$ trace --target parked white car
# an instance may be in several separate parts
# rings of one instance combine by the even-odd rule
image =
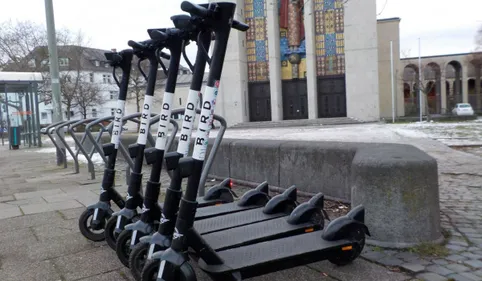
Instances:
[[[472,107],[469,103],[457,103],[452,111],[453,114],[456,115],[461,116],[474,115],[474,111]]]

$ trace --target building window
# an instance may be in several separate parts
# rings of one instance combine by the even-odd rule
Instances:
[[[103,83],[109,83],[110,85],[111,81],[111,75],[109,74],[104,74],[103,77]]]
[[[110,100],[114,100],[118,94],[118,92],[114,91],[110,91]]]
[[[94,81],[94,73],[89,73],[89,80],[92,84]]]
[[[182,98],[179,98],[179,105],[182,105]]]
[[[42,112],[41,115],[41,119],[43,120],[47,119],[48,115],[47,112]]]
[[[35,59],[32,59],[28,61],[28,66],[32,68],[35,68],[36,66],[36,64]]]
[[[59,61],[59,66],[68,66],[69,64],[69,59],[67,58],[60,58]]]
[[[94,109],[92,109],[92,117],[96,118],[97,116],[97,111],[94,107]]]
[[[70,111],[70,116],[73,117],[74,117],[75,113],[74,111]]]
[[[115,108],[111,108],[111,116],[114,116],[115,115],[115,111],[116,109]]]
[[[105,68],[109,68],[110,64],[109,66],[109,63],[106,63],[104,64]]]
[[[98,66],[96,67],[100,66],[100,62],[97,60],[94,61],[95,65],[96,66]]]

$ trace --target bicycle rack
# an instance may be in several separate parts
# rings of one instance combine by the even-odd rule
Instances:
[[[121,152],[125,158],[129,160],[128,163],[129,164],[126,168],[126,184],[129,184],[130,172],[134,165],[134,163],[131,158],[129,154],[121,142],[120,144]],[[178,124],[174,120],[170,120],[170,122],[173,126],[171,137],[169,137],[166,146],[169,149],[172,144],[176,134],[178,130]],[[137,123],[141,122],[137,119],[132,118],[140,117],[142,113],[134,113],[123,118],[122,121],[129,119],[133,119],[131,121]],[[160,115],[152,113],[151,114],[150,125],[157,123],[160,119]],[[149,130],[148,138],[149,137],[148,141],[151,146],[155,146],[155,142]],[[107,129],[111,135],[113,123],[112,123],[107,126]]]
[[[102,131],[98,135],[96,140],[89,129],[96,124],[100,124],[102,122],[111,120],[115,117],[111,116],[107,116],[99,119],[96,119],[88,124],[87,123],[84,138],[87,136],[92,143],[93,147],[91,153],[86,157],[89,164],[89,171],[91,174],[91,178],[95,180],[95,171],[94,164],[92,160],[93,154],[97,151],[104,161],[105,165],[107,163],[107,159],[103,153],[103,150],[99,143],[103,132],[108,132],[111,136],[112,130],[113,122],[106,126],[102,126]],[[126,168],[126,182],[128,182],[130,171],[134,164],[126,148],[120,142],[120,151],[125,159],[128,165]],[[140,121],[134,118],[140,117],[141,113],[135,113],[130,115],[123,117],[122,121],[132,121],[138,124]],[[174,136],[168,139],[168,145],[172,144],[172,139],[176,134],[178,129],[178,125],[175,121],[171,120],[171,124],[173,124],[173,128]],[[150,121],[150,126],[158,122],[160,117],[160,116],[151,112],[151,116],[153,116]],[[151,146],[155,146],[155,141],[150,132],[149,131],[148,138],[148,142]],[[85,155],[87,154],[84,147],[82,147],[84,151],[80,151]],[[81,141],[81,147],[83,144]]]
[[[46,133],[56,148],[60,153],[61,154],[63,159],[64,159],[64,168],[67,168],[67,165],[66,156],[62,149],[62,148],[55,140],[55,139],[50,132],[52,128],[54,128],[59,125],[63,123],[65,123],[65,121],[61,121],[48,125],[49,126],[45,127],[46,131]]]
[[[199,184],[199,196],[205,196],[205,184],[211,167],[214,161],[215,156],[218,150],[223,138],[225,132],[227,127],[227,123],[225,119],[219,115],[213,114],[213,120],[220,122],[220,128],[218,133],[213,144],[212,148],[206,161],[203,168]],[[172,109],[171,116],[175,114],[184,114],[186,108],[180,108],[176,109]],[[201,110],[196,108],[196,114],[200,114]],[[173,121],[172,119],[171,117],[171,121]]]
[[[79,173],[79,167],[78,160],[75,154],[70,147],[63,137],[59,134],[59,130],[65,127],[75,123],[79,121],[76,120],[70,120],[56,126],[55,130],[59,139],[63,144],[66,149],[72,157],[74,161],[74,173]]]
[[[74,165],[76,162],[78,166],[78,158],[79,152],[81,152],[88,162],[88,165],[93,165],[92,161],[88,155],[89,155],[85,149],[83,145],[84,137],[81,142],[75,134],[74,128],[75,128],[83,124],[92,122],[93,121],[99,119],[97,118],[87,118],[89,119],[84,119],[80,120],[75,123],[70,125],[69,127],[69,131],[75,143],[78,148],[76,151],[74,159]],[[96,177],[94,176],[95,177],[91,179],[93,179]]]

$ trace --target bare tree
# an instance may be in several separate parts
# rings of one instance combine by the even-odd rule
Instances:
[[[133,66],[131,70],[130,77],[128,92],[128,99],[135,101],[136,107],[137,112],[140,112],[143,99],[144,95],[145,88],[147,83],[147,81],[142,72],[145,74],[148,70],[148,62],[146,61],[141,62],[140,66],[142,71],[138,68],[138,60],[136,57],[133,62]]]
[[[440,68],[438,70],[432,68],[434,67],[430,65],[426,65],[422,64],[420,70],[419,67],[418,61],[407,59],[405,58],[409,58],[409,52],[402,51],[402,55],[405,59],[404,61],[407,65],[412,67],[405,67],[401,74],[400,78],[402,82],[409,84],[410,88],[410,94],[411,98],[419,97],[419,90],[422,94],[423,111],[428,121],[431,119],[431,115],[430,111],[428,95],[435,89],[437,83],[441,83],[441,88],[446,85],[441,81],[444,76],[444,70]],[[427,67],[431,70],[428,77],[424,77],[426,73]],[[414,103],[419,104],[418,100]]]
[[[49,62],[49,57],[47,43],[47,35],[45,26],[28,21],[22,22],[17,22],[7,21],[0,24],[0,68],[7,71],[41,72],[44,82],[39,85],[38,91],[41,96],[39,102],[49,103],[52,98],[50,79]],[[61,100],[65,106],[67,111],[67,118],[70,119],[70,112],[78,106],[78,97],[81,96],[83,89],[88,89],[91,93],[89,83],[82,73],[83,61],[87,45],[87,41],[81,32],[75,32],[65,29],[57,30],[57,42],[59,53],[60,76]]]
[[[102,87],[98,84],[85,82],[81,82],[74,98],[75,101],[81,114],[83,119],[87,119],[87,113],[88,109],[95,106],[102,105],[105,101],[105,100],[101,93],[103,91]]]

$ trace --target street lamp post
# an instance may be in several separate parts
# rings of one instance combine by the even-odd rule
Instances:
[[[61,101],[60,89],[58,57],[57,48],[55,28],[54,14],[52,0],[45,0],[45,7],[47,28],[48,42],[48,47],[49,55],[52,95],[53,117],[53,122],[58,122],[63,121]],[[65,156],[65,148],[62,148],[64,153],[60,153],[60,151],[57,151],[57,165],[63,165],[66,160],[63,157],[64,154]],[[59,129],[59,134],[63,135],[64,131]]]

